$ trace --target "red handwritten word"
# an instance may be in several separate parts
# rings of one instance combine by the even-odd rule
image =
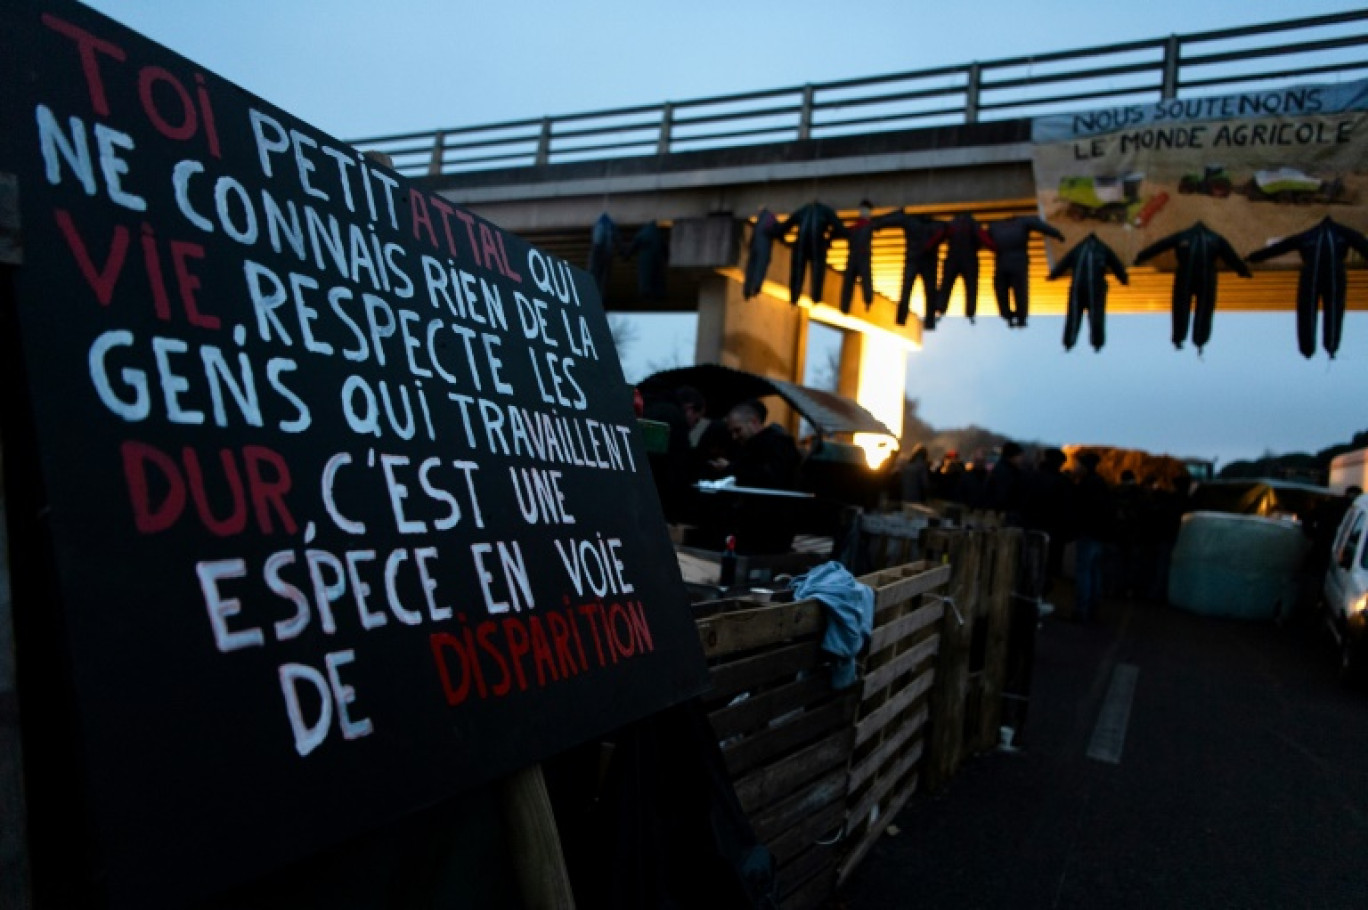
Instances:
[[[58,208],[53,213],[58,227],[72,253],[78,268],[102,306],[109,306],[126,261],[131,232],[125,225],[118,225],[114,228],[103,264],[98,266],[88,244],[68,211]],[[205,249],[199,243],[171,239],[168,246],[176,286],[186,319],[191,325],[208,329],[219,329],[219,317],[200,313],[196,294],[201,287],[200,278],[191,271],[190,261],[205,259]],[[141,242],[143,263],[156,315],[161,321],[170,321],[172,317],[164,266],[156,235],[150,224],[142,223]]]
[[[203,74],[195,73],[196,90],[194,99],[180,79],[161,66],[145,66],[138,69],[136,91],[141,107],[150,124],[166,138],[180,142],[188,141],[202,130],[207,149],[214,158],[222,158],[215,120]],[[99,63],[103,57],[123,64],[128,56],[121,47],[51,14],[44,13],[41,20],[51,30],[75,42],[85,79],[91,106],[98,116],[107,117],[111,114],[106,82]],[[163,105],[169,96],[175,102],[168,111]],[[157,87],[164,87],[167,91],[156,92]]]
[[[284,499],[292,485],[288,464],[280,454],[266,447],[252,445],[244,446],[241,450],[223,449],[218,452],[222,479],[229,493],[230,505],[225,515],[216,515],[210,501],[200,456],[193,447],[185,446],[178,460],[150,444],[128,439],[121,447],[123,467],[136,529],[145,535],[167,530],[175,525],[186,511],[188,493],[201,524],[214,535],[224,537],[239,534],[247,528],[249,498],[258,530],[263,534],[274,534],[273,510],[286,534],[294,535],[298,527]],[[157,498],[152,495],[152,481],[155,476],[161,496]]]
[[[653,640],[642,602],[636,600],[621,602],[594,602],[494,620],[488,619],[472,626],[461,613],[457,616],[459,631],[433,633],[428,640],[448,706],[459,706],[473,693],[478,699],[497,698],[541,687],[654,651]]]
[[[433,249],[444,250],[438,239],[429,206],[439,213],[446,253],[453,257],[463,256],[457,240],[462,233],[453,227],[451,219],[455,218],[464,223],[469,255],[478,266],[498,273],[512,281],[522,283],[522,276],[512,268],[505,246],[503,234],[470,214],[456,209],[438,196],[430,196],[412,188],[409,193],[414,239],[426,241]]]

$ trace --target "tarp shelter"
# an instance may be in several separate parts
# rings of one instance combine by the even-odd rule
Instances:
[[[672,388],[690,386],[698,390],[706,399],[711,417],[721,418],[734,406],[748,399],[777,395],[812,425],[819,435],[824,437],[842,434],[868,433],[895,436],[889,428],[856,402],[836,394],[715,364],[702,364],[657,372],[643,380],[643,385],[657,383]]]
[[[1203,483],[1194,490],[1190,510],[1195,511],[1208,511],[1267,517],[1289,517],[1301,519],[1307,517],[1322,503],[1336,495],[1328,488],[1286,481],[1260,479],[1248,480],[1215,481]]]

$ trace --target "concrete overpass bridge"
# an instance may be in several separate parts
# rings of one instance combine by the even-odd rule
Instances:
[[[905,375],[906,352],[924,343],[917,319],[900,328],[891,318],[902,278],[903,242],[900,230],[876,232],[873,251],[875,307],[846,317],[830,305],[789,304],[787,250],[777,244],[763,295],[742,302],[740,286],[748,224],[762,206],[783,214],[817,199],[852,219],[861,199],[870,199],[876,213],[898,209],[944,218],[967,210],[983,221],[1038,210],[1031,165],[1030,118],[1050,114],[1368,76],[1368,9],[1340,14],[798,87],[356,140],[357,147],[387,154],[400,172],[572,263],[587,263],[591,224],[607,211],[629,241],[638,227],[655,221],[669,233],[671,255],[664,300],[642,299],[631,264],[618,262],[604,298],[610,312],[696,311],[700,315],[695,361],[722,363],[797,382],[803,377],[808,321],[824,321],[844,331],[839,391],[863,402],[897,431],[901,424],[902,384],[887,377]],[[1296,272],[1263,270],[1252,281],[1225,282],[1219,306],[1223,312],[1292,309]],[[1115,289],[1107,302],[1111,314],[1168,312],[1171,276],[1149,267],[1135,267],[1129,287]],[[1068,281],[1047,282],[1046,248],[1038,239],[1029,251],[1032,315],[1062,315]],[[843,240],[831,249],[825,301],[835,302],[846,254]],[[1368,298],[1368,275],[1352,271],[1350,307],[1362,310]],[[979,294],[980,314],[993,313],[990,264],[985,259]],[[951,316],[963,312],[962,290],[951,297]],[[919,284],[913,308],[922,313],[925,303]]]

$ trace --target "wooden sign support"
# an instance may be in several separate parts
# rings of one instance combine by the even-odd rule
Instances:
[[[575,905],[553,812],[541,766],[537,764],[518,771],[506,778],[501,785],[501,797],[519,889],[527,910],[573,910]]]

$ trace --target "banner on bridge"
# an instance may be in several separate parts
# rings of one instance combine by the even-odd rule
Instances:
[[[1065,232],[1067,247],[1094,231],[1128,263],[1142,247],[1201,221],[1226,237],[1241,255],[1308,228],[1327,215],[1360,231],[1368,229],[1368,80],[1332,85],[1306,85],[1216,97],[1176,99],[1036,118],[1032,130],[1034,174],[1041,214]]]

